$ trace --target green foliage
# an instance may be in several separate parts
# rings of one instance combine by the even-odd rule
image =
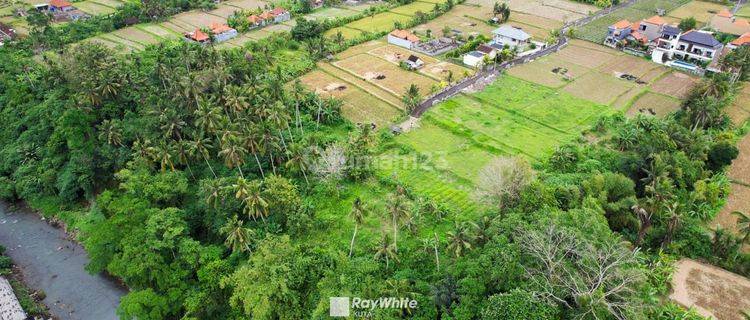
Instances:
[[[554,306],[539,300],[530,293],[519,289],[514,289],[508,293],[498,294],[490,296],[481,314],[481,319],[488,320],[513,320],[536,319],[544,320],[545,319],[559,319],[559,310]]]
[[[728,141],[722,141],[712,146],[708,153],[708,158],[707,163],[709,170],[717,171],[721,170],[725,166],[730,165],[732,161],[738,156],[739,150],[733,144]]]
[[[683,18],[679,23],[678,28],[679,28],[686,31],[695,29],[697,25],[697,20],[693,17],[689,17],[687,18]]]

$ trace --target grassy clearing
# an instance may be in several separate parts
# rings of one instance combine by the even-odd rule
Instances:
[[[432,30],[432,34],[441,35],[442,29],[447,25],[451,30],[455,30],[465,35],[473,35],[482,34],[487,36],[491,36],[491,31],[497,27],[485,23],[482,17],[491,15],[491,11],[481,7],[464,5],[461,5],[456,5],[451,11],[425,24],[412,28],[416,33],[424,34],[428,30]]]
[[[347,8],[327,7],[322,9],[314,11],[314,12],[306,16],[306,18],[317,19],[336,18],[354,15],[358,14],[358,12]]]
[[[368,17],[349,23],[345,27],[373,33],[392,31],[396,22],[406,23],[412,18],[409,16],[388,12],[377,14],[371,17]]]
[[[105,15],[113,13],[117,10],[112,7],[104,5],[91,1],[83,1],[81,2],[76,2],[74,5],[75,7],[88,14],[93,16],[100,15]]]
[[[368,54],[360,54],[334,63],[334,65],[370,82],[388,91],[397,96],[401,96],[411,84],[417,85],[423,93],[429,92],[432,86],[438,82],[416,72],[407,71],[390,62]]]
[[[745,83],[742,90],[738,93],[734,100],[732,105],[726,108],[725,110],[732,120],[733,123],[738,126],[750,119],[750,84]]]
[[[717,3],[698,1],[692,1],[668,13],[669,16],[679,20],[691,17],[695,18],[698,22],[705,23],[709,22],[714,15],[723,9],[726,9],[726,6]]]
[[[400,6],[390,10],[390,12],[400,14],[412,16],[416,14],[415,13],[420,11],[424,13],[427,13],[434,9],[436,3],[424,2],[420,1],[416,1],[406,5]]]
[[[639,113],[654,114],[658,117],[663,117],[672,112],[676,111],[681,106],[681,100],[668,96],[651,92],[647,92],[639,96],[633,103],[626,113],[629,116],[634,116]]]
[[[608,105],[614,102],[619,96],[623,94],[635,85],[633,82],[623,80],[615,77],[609,74],[605,74],[597,72],[590,72],[564,87],[563,90],[577,97],[599,103]]]
[[[746,4],[740,8],[736,14],[738,16],[747,17],[745,18],[750,18],[750,6],[749,6]]]
[[[533,62],[514,67],[507,71],[509,74],[522,79],[553,88],[561,87],[568,83],[570,79],[575,79],[581,77],[591,69],[561,59],[555,55],[551,55],[536,60]],[[567,70],[567,76],[564,76],[560,73],[554,73],[553,70],[557,68],[562,68]]]
[[[657,80],[651,85],[652,91],[671,96],[680,99],[682,99],[686,97],[692,87],[700,81],[699,78],[675,71],[673,71]]]
[[[597,43],[602,43],[606,36],[608,26],[622,19],[626,19],[630,21],[637,21],[657,14],[657,8],[670,12],[683,5],[691,1],[689,0],[643,0],[630,7],[618,10],[611,14],[595,20],[583,27],[576,30],[577,36],[582,39]]]

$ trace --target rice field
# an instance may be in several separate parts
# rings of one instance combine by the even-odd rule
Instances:
[[[723,9],[727,8],[726,6],[716,3],[700,1],[692,1],[668,13],[669,16],[679,20],[691,17],[695,18],[699,23],[708,23],[714,15]]]
[[[750,84],[745,83],[742,90],[738,92],[733,102],[733,104],[726,108],[725,107],[725,111],[730,117],[730,118],[735,125],[740,126],[750,118]]]
[[[626,113],[629,116],[634,116],[640,113],[650,115],[654,115],[658,117],[663,117],[672,112],[676,111],[681,106],[681,100],[668,96],[651,92],[647,92],[636,99]]]
[[[369,54],[361,54],[340,61],[334,62],[333,65],[354,75],[370,82],[399,97],[404,94],[410,85],[414,84],[419,88],[421,93],[428,93],[433,85],[437,84],[437,81],[416,72],[412,72],[402,69],[397,65],[391,62]]]

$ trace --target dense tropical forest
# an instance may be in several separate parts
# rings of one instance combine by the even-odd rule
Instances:
[[[316,60],[354,43],[327,42],[321,35],[325,27],[303,20],[291,34],[274,36],[240,49],[225,50],[177,41],[126,54],[91,43],[65,47],[52,27],[42,23],[27,40],[0,48],[0,194],[6,201],[23,201],[49,217],[57,217],[82,242],[91,258],[90,273],[105,272],[121,280],[132,291],[122,299],[118,315],[123,319],[327,319],[330,296],[409,297],[418,301],[418,308],[373,309],[375,319],[701,319],[697,314],[665,301],[673,261],[682,256],[701,258],[745,276],[750,275],[750,256],[740,251],[743,238],[705,226],[726,201],[729,183],[723,171],[738,154],[735,144],[746,128],[734,128],[721,110],[732,101],[739,82],[722,73],[705,78],[676,113],[664,118],[607,116],[575,142],[559,148],[549,160],[533,165],[518,157],[500,157],[483,170],[476,197],[490,208],[478,219],[466,222],[461,212],[374,174],[377,155],[393,145],[393,133],[342,118],[339,101],[323,98],[303,88],[296,78],[313,68]],[[741,79],[749,79],[750,50],[746,46],[725,57],[723,64],[742,70]],[[45,42],[59,51],[39,56]]]

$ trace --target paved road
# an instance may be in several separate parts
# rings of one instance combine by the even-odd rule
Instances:
[[[46,294],[45,304],[49,306],[52,315],[62,320],[104,320],[117,319],[115,312],[121,298],[128,291],[102,275],[90,275],[83,269],[89,260],[87,254],[81,246],[67,239],[64,232],[51,226],[34,214],[22,210],[10,211],[7,204],[0,202],[0,244],[7,248],[6,254],[19,266],[28,285],[35,290],[43,290]]]
[[[608,15],[617,10],[634,5],[639,0],[626,0],[617,5],[600,10],[593,14],[565,24],[560,30],[560,35],[557,42],[531,55],[516,58],[512,60],[504,62],[487,70],[484,70],[451,86],[436,94],[429,97],[413,110],[411,115],[415,117],[419,117],[426,111],[434,105],[457,94],[462,90],[487,78],[499,75],[503,69],[507,69],[513,66],[529,62],[541,57],[558,51],[568,44],[567,31],[572,27],[579,27],[604,16]],[[737,0],[741,2],[746,0]]]

